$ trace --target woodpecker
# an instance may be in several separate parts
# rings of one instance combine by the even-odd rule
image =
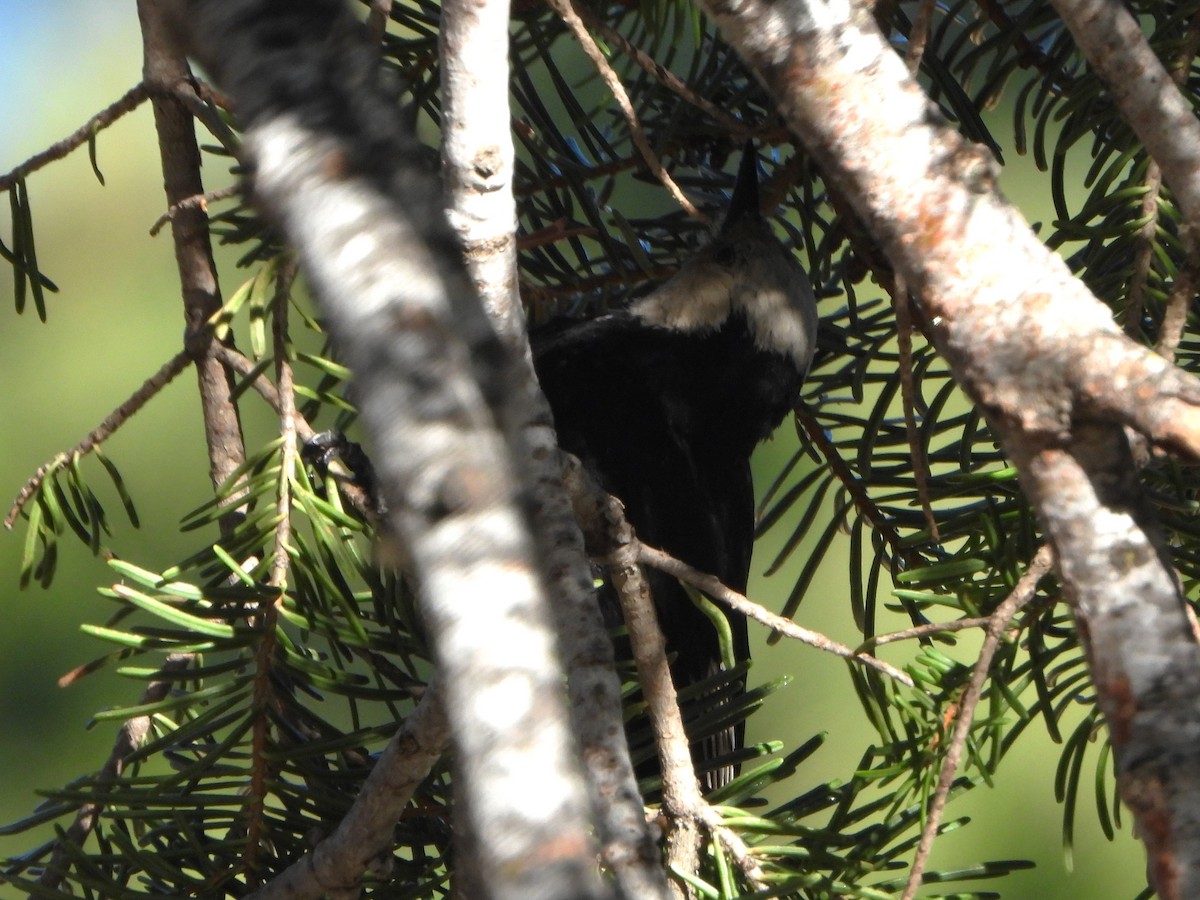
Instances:
[[[818,321],[814,293],[805,272],[775,234],[760,208],[756,154],[747,146],[727,211],[713,238],[666,283],[628,308],[585,321],[554,321],[531,334],[535,369],[553,414],[560,447],[576,455],[608,492],[620,499],[640,540],[662,549],[741,593],[746,592],[754,533],[754,499],[749,458],[757,444],[772,433],[795,404],[813,356]],[[646,571],[678,691],[712,677],[725,667],[718,629],[677,581],[659,572]],[[736,776],[736,767],[720,760],[742,745],[744,724],[691,743],[704,790],[720,787]],[[749,659],[747,623],[741,616],[728,615],[734,661]],[[685,722],[718,702],[701,698],[684,709]],[[608,620],[620,619],[614,596],[600,597]]]

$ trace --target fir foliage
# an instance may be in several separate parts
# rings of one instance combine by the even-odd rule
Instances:
[[[284,463],[278,438],[256,449],[222,495],[200,509],[179,511],[196,551],[166,571],[149,571],[109,550],[110,516],[89,484],[104,477],[116,484],[126,519],[139,522],[115,460],[96,451],[97,465],[74,453],[57,459],[24,509],[25,551],[19,582],[49,585],[72,536],[92,553],[110,557],[112,616],[87,628],[102,649],[77,675],[109,670],[141,684],[166,679],[170,688],[154,700],[98,714],[103,723],[148,715],[151,729],[118,778],[103,773],[43,792],[42,806],[2,832],[57,830],[52,840],[5,864],[0,879],[41,897],[240,896],[302,855],[346,813],[376,752],[421,696],[431,668],[410,578],[373,556],[376,521],[343,499],[344,469]],[[675,0],[618,2],[589,14],[622,39],[594,30],[626,87],[655,151],[690,196],[717,213],[733,181],[728,162],[748,137],[756,141],[779,231],[805,260],[821,302],[821,349],[793,421],[797,447],[761,500],[759,529],[780,547],[775,558],[758,560],[781,584],[782,612],[803,622],[805,595],[837,540],[849,545],[843,602],[865,641],[895,627],[988,615],[1006,597],[1042,542],[1035,516],[980,413],[917,331],[910,361],[901,359],[887,262],[772,109],[770,100],[704,18]],[[1148,172],[1149,161],[1047,3],[958,1],[938,4],[921,67],[921,80],[946,118],[1000,159],[1030,152],[1049,182],[1056,214],[1042,234],[1140,340],[1158,341],[1169,288],[1184,262],[1173,198]],[[517,139],[522,291],[532,320],[592,315],[644,292],[670,273],[705,237],[704,226],[675,209],[634,150],[627,124],[573,40],[546,5],[516,0],[512,31],[514,133]],[[742,775],[711,798],[759,857],[772,889],[752,896],[883,898],[901,890],[972,661],[948,632],[905,644],[912,690],[858,665],[847,670],[876,738],[839,784],[814,783],[804,766],[823,738],[792,748],[773,743],[744,751]],[[1070,615],[1052,580],[1046,578],[995,657],[955,792],[986,782],[1027,728],[1045,729],[1063,747],[1057,782],[1068,843],[1086,797],[1110,836],[1118,821],[1107,752]],[[274,371],[271,329],[282,248],[251,207],[235,199],[212,213],[221,240],[238,246],[247,274],[211,327],[235,330],[257,365],[237,387],[243,404],[261,403],[249,385]],[[365,885],[368,896],[436,899],[449,893],[451,783],[443,764],[427,779],[396,829],[393,862]],[[396,69],[419,134],[435,144],[440,118],[437,3],[397,0],[383,45],[383,64]],[[289,339],[300,411],[317,428],[352,424],[347,373],[327,348],[319,320],[301,297]],[[1153,457],[1144,470],[1189,596],[1200,578],[1195,522],[1196,471]],[[18,312],[30,301],[44,319],[54,285],[38,268],[29,198],[20,179],[11,189],[11,238],[0,254],[14,268]],[[1200,2],[1133,2],[1160,58],[1173,61]],[[695,888],[706,898],[750,897],[734,863],[714,844]],[[268,586],[281,482],[291,488],[289,571],[284,591]],[[926,874],[958,897],[997,896],[968,886],[1025,864],[982,860],[974,869]],[[915,2],[880,2],[877,11],[902,54]],[[919,457],[915,462],[903,419],[901,371],[911,364]],[[80,843],[67,830],[81,804],[101,807],[95,830]],[[1189,372],[1200,368],[1200,342],[1186,329],[1176,359]],[[627,42],[687,85],[682,94],[624,50]],[[236,135],[225,126],[206,164],[229,166]],[[914,470],[926,465],[937,539],[928,527]],[[769,699],[774,683],[740,697],[733,710],[744,718]],[[219,515],[245,503],[234,531],[219,537]],[[634,758],[652,753],[648,735],[635,736]],[[1197,102],[1191,60],[1183,90]]]

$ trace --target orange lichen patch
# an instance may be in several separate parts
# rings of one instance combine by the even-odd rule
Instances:
[[[1106,681],[1103,689],[1109,701],[1104,707],[1112,710],[1108,723],[1114,745],[1119,748],[1130,739],[1132,728],[1132,721],[1138,707],[1136,697],[1127,678],[1122,676]]]

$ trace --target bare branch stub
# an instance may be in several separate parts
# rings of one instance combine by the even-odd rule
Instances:
[[[250,896],[254,900],[316,900],[329,896],[357,895],[365,873],[375,859],[391,850],[394,827],[418,787],[449,747],[450,732],[441,692],[435,679],[428,686],[418,706],[406,719],[375,762],[353,805],[332,834],[322,840],[312,852],[294,861],[280,874]]]
[[[65,845],[81,846],[94,829],[105,808],[101,802],[89,802],[81,805],[72,824],[55,844],[51,859],[38,882],[43,886],[54,890],[62,882],[71,859]],[[99,773],[98,779],[103,785],[118,781],[124,770],[128,757],[142,745],[150,734],[152,719],[149,714],[128,719],[120,729],[111,754]],[[159,677],[149,682],[139,701],[139,705],[150,705],[163,700],[195,659],[191,653],[173,653],[166,657],[159,671]]]

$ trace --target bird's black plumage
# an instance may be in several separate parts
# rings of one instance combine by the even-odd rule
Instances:
[[[621,500],[640,540],[663,549],[744,594],[747,584],[754,531],[753,490],[749,460],[754,447],[774,430],[794,404],[812,356],[816,327],[815,301],[808,278],[759,213],[755,157],[748,149],[729,210],[716,236],[667,283],[627,309],[583,322],[554,323],[532,334],[535,369],[553,412],[560,445],[580,458],[604,488]],[[713,676],[723,665],[717,629],[677,582],[657,572],[646,573],[672,661],[672,675],[679,689]],[[700,764],[741,744],[741,729],[733,729],[716,739],[692,745]],[[741,661],[749,657],[747,626],[742,617],[729,616],[734,658]],[[734,771],[728,767],[709,771],[702,779],[707,789],[726,782]]]

